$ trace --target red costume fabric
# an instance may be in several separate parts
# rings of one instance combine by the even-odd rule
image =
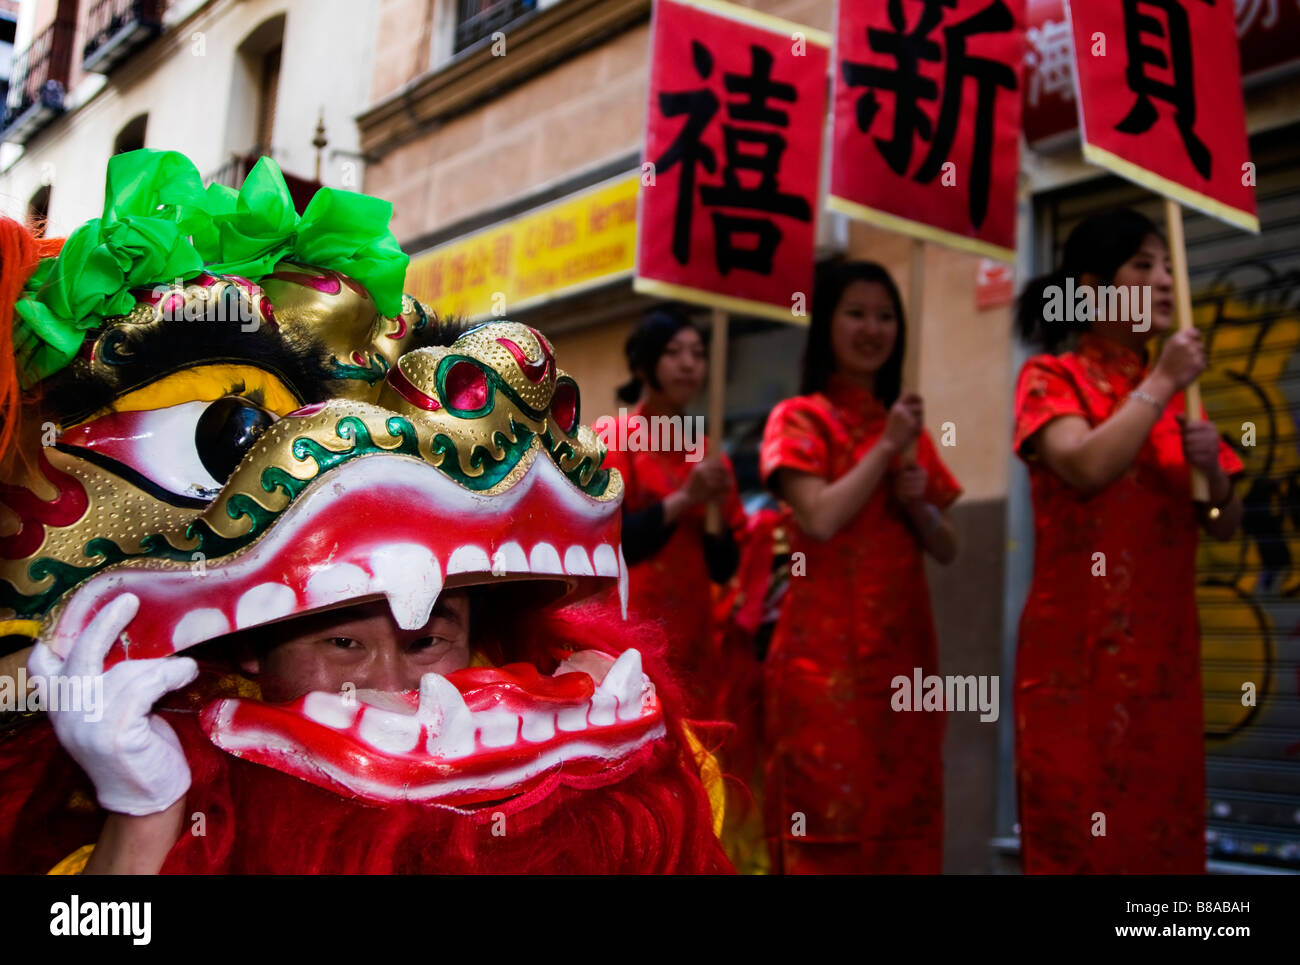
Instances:
[[[1086,335],[1075,352],[1033,357],[1023,367],[1016,392],[1014,446],[1029,468],[1035,519],[1035,560],[1032,586],[1021,618],[1014,693],[1019,807],[1024,868],[1027,873],[1199,873],[1204,871],[1204,767],[1199,627],[1195,599],[1195,562],[1198,528],[1177,416],[1185,411],[1181,393],[1164,411],[1131,467],[1117,480],[1092,497],[1080,494],[1034,457],[1029,440],[1047,423],[1058,416],[1080,416],[1095,426],[1106,420],[1146,376],[1146,361],[1136,353],[1100,336]],[[1239,458],[1221,441],[1219,463],[1230,476],[1243,470]]]
[[[667,542],[654,556],[629,566],[628,619],[661,621],[668,639],[668,662],[671,670],[687,692],[689,715],[702,720],[724,719],[727,661],[719,651],[720,627],[715,616],[714,586],[708,571],[702,542],[707,507],[695,506],[680,515]],[[631,421],[652,418],[642,404],[619,417],[618,437],[611,437],[605,467],[618,469],[625,483],[624,512],[636,512],[652,506],[683,486],[697,462],[688,462],[683,451],[619,451],[616,441],[632,438]],[[745,514],[733,479],[723,507],[723,519],[738,542],[745,530]],[[723,456],[729,471],[732,464]]]
[[[894,677],[937,673],[937,650],[922,550],[904,509],[892,494],[892,474],[885,477],[856,517],[829,541],[816,542],[791,525],[792,573],[765,667],[765,724],[769,747],[765,793],[775,870],[787,872],[939,873],[942,855],[942,715],[891,710]],[[888,412],[869,390],[833,376],[826,392],[785,400],[769,416],[761,454],[761,473],[767,482],[778,469],[792,469],[834,481],[849,471],[882,436]],[[920,435],[915,458],[928,474],[926,500],[942,510],[960,495],[960,487],[940,459],[929,435]]]
[[[192,686],[165,699],[161,714],[180,739],[193,777],[185,807],[187,823],[163,866],[162,873],[725,873],[732,870],[714,833],[713,814],[697,762],[679,723],[680,699],[670,686],[658,691],[665,708],[669,737],[646,747],[606,784],[586,787],[559,785],[470,810],[404,803],[376,806],[339,795],[276,770],[236,758],[213,746],[198,725],[197,710],[232,680],[211,666]],[[0,873],[44,873],[78,848],[95,841],[105,818],[90,782],[59,745],[48,722],[40,718],[0,743]],[[606,623],[578,609],[568,608],[518,626],[530,635],[517,646],[569,645],[615,652],[636,645],[657,680],[661,675],[658,628]]]

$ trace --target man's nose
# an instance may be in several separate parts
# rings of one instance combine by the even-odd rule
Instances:
[[[369,689],[393,692],[398,692],[419,688],[419,677],[418,672],[412,679],[402,655],[396,646],[382,644],[373,648],[370,659],[366,661],[356,682],[359,689]]]

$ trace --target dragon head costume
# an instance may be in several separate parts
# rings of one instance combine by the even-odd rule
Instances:
[[[136,151],[110,161],[104,214],[71,234],[56,255],[11,221],[3,224],[5,300],[0,339],[6,473],[0,493],[0,631],[18,658],[35,641],[62,657],[111,601],[130,592],[141,604],[103,664],[191,653],[220,664],[223,646],[240,633],[273,634],[279,621],[381,598],[404,630],[423,627],[443,589],[469,587],[492,595],[476,609],[473,665],[444,675],[427,674],[414,692],[311,692],[283,704],[262,700],[256,684],[220,666],[159,706],[184,745],[194,776],[190,799],[232,815],[214,841],[178,843],[164,870],[559,870],[700,870],[723,867],[695,741],[676,717],[672,683],[657,677],[653,633],[620,623],[617,606],[574,606],[584,596],[626,601],[626,569],[619,546],[621,481],[592,430],[581,423],[579,390],[539,331],[516,323],[445,324],[401,290],[407,260],[389,231],[390,205],[362,195],[322,188],[299,215],[272,160],[261,160],[240,190],[202,185],[192,164],[176,152]],[[62,779],[32,756],[58,754],[37,717],[0,740],[0,765],[11,788],[0,815],[11,870],[39,870],[40,848],[27,869],[15,850],[24,819],[78,810],[75,767]],[[516,815],[518,831],[508,845],[477,834],[490,816]],[[83,793],[75,824],[84,836],[92,818]],[[304,845],[296,820],[310,827],[320,846]]]

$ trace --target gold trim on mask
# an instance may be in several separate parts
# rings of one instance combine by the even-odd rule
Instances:
[[[9,619],[0,621],[0,636],[23,636],[31,638],[37,637],[43,621],[31,619]]]
[[[232,395],[248,398],[256,396],[263,407],[282,417],[303,404],[281,380],[265,370],[246,364],[218,363],[198,366],[172,373],[150,384],[129,392],[117,399],[109,406],[76,425],[81,425],[110,413],[155,410],[195,401],[213,401]]]

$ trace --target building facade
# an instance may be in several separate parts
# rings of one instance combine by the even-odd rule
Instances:
[[[270,153],[280,164],[296,200],[304,201],[319,184],[358,189],[365,175],[354,117],[368,99],[376,11],[373,5],[337,0],[28,0],[20,5],[9,97],[0,130],[0,211],[14,218],[46,219],[50,234],[64,234],[103,208],[103,167],[113,154],[141,147],[182,150],[192,159],[205,179],[237,186],[258,156]],[[318,126],[324,130],[325,148],[316,148]]]

